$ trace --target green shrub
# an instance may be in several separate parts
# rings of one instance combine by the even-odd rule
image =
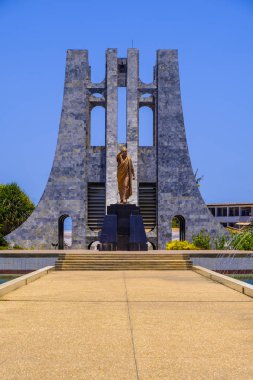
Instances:
[[[24,248],[22,247],[17,244],[16,243],[13,247],[13,249],[20,250],[22,250]]]
[[[6,247],[7,246],[8,248],[8,243],[7,242],[4,238],[2,234],[0,232],[0,246],[2,246]]]
[[[180,241],[176,240],[166,244],[166,250],[198,250],[198,248],[193,244],[187,241]]]
[[[229,237],[226,235],[224,234],[220,236],[218,234],[214,239],[214,243],[216,251],[217,250],[221,250],[226,249],[229,241]]]
[[[203,229],[196,235],[192,235],[192,240],[194,245],[200,249],[204,249],[206,250],[211,249],[211,240],[210,236],[207,232],[207,231]]]
[[[230,243],[229,246],[230,249],[241,250],[253,250],[253,231],[246,231],[248,232],[243,232],[235,236],[234,237]]]

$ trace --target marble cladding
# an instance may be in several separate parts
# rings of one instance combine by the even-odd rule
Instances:
[[[157,181],[157,175],[156,154],[156,147],[154,146],[150,146],[144,147],[144,146],[138,148],[138,178],[139,182],[153,182],[153,183]]]
[[[214,258],[200,256],[202,257],[191,257],[191,260],[194,266],[201,266],[207,269],[223,271],[228,270],[234,271],[236,274],[236,271],[253,271],[253,256],[248,255],[250,256],[246,257],[212,257]]]
[[[138,49],[128,49],[127,54],[127,116],[127,145],[128,153],[132,160],[135,171],[135,181],[132,181],[132,192],[131,203],[138,204],[138,145],[139,141],[138,130],[138,115],[139,111],[138,96],[139,66],[139,53]]]
[[[47,266],[54,266],[57,259],[57,255],[56,257],[30,257],[32,258],[22,257],[19,258],[15,257],[0,257],[0,272],[6,272],[11,271],[11,272],[15,271],[19,274],[19,271],[32,271],[37,270],[43,268]]]
[[[105,182],[106,180],[106,148],[104,147],[99,146],[95,147],[88,147],[87,149],[86,156],[87,162],[86,166],[87,176],[87,182]],[[114,159],[116,162],[116,159],[114,155]]]
[[[116,159],[118,144],[118,93],[118,68],[117,49],[107,49],[106,56],[106,126],[106,205],[108,206],[116,201],[118,192],[117,189],[117,164]]]

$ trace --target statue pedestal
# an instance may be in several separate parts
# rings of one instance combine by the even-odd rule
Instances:
[[[142,217],[140,214],[140,208],[133,204],[113,204],[107,207],[107,214],[104,219],[102,230],[99,237],[100,241],[99,251],[147,251],[147,239],[143,223]]]

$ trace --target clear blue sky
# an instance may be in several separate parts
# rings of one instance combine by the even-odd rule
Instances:
[[[155,62],[155,51],[160,48],[177,48],[179,53],[182,98],[187,136],[193,166],[204,178],[200,189],[206,202],[240,202],[253,201],[252,148],[253,144],[253,2],[249,0],[155,0],[122,1],[106,0],[89,1],[81,0],[0,0],[0,46],[1,50],[0,71],[0,183],[17,182],[29,195],[36,204],[40,199],[52,165],[56,143],[62,102],[66,49],[88,49],[90,62],[93,68],[92,79],[97,82],[104,78],[105,48],[116,47],[120,56],[126,56],[126,50],[134,39],[134,47],[140,48],[140,78],[148,83],[152,77],[152,68]]]

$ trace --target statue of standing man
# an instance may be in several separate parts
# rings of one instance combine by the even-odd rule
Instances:
[[[120,203],[126,204],[128,199],[132,194],[132,180],[136,179],[135,178],[135,175],[133,166],[131,158],[127,155],[127,151],[126,147],[121,148],[121,152],[117,154],[117,161],[118,165],[117,168],[117,172],[118,188],[120,196]]]

